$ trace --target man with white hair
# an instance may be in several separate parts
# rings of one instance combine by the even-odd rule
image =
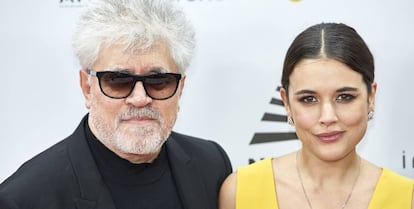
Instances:
[[[186,77],[185,72],[193,55],[194,43],[194,31],[182,12],[172,1],[156,0],[92,0],[80,18],[73,38],[73,48],[80,62],[80,83],[89,113],[84,117],[73,134],[28,161],[0,185],[0,209],[130,209],[134,208],[157,209],[217,209],[217,198],[221,183],[232,170],[227,154],[217,143],[177,133],[172,131],[179,108],[179,101]]]

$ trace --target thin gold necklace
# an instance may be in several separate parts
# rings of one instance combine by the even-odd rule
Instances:
[[[296,153],[296,163],[295,161],[297,173],[301,184],[302,190],[304,194],[308,205],[310,209],[313,209],[312,205],[309,198],[304,186],[301,174],[299,169],[298,162],[298,155],[299,151],[297,152]],[[361,158],[359,156],[359,164],[358,171],[352,186],[351,190],[341,208],[342,209],[344,209],[351,197],[355,186],[358,179],[360,175],[361,166],[362,162]]]

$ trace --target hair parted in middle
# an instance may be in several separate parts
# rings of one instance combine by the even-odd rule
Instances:
[[[374,59],[372,54],[367,45],[355,29],[342,23],[321,23],[309,27],[299,34],[294,40],[290,46],[286,54],[283,67],[281,83],[283,88],[288,92],[289,78],[297,63],[304,59],[314,59],[323,58],[334,59],[346,65],[355,71],[361,74],[369,92],[371,92],[371,85],[374,80]]]

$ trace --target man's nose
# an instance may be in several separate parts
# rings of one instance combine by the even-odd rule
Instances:
[[[126,102],[133,105],[138,107],[145,106],[152,101],[152,98],[149,97],[146,92],[142,82],[140,81],[138,81],[135,85],[130,95],[126,98]]]

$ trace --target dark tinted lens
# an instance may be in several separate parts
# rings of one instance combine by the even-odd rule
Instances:
[[[130,75],[125,73],[117,72],[103,72],[100,76],[101,87],[104,93],[111,97],[124,97],[128,95],[132,88],[134,84],[134,78]]]
[[[179,78],[177,75],[173,74],[165,73],[167,74],[158,74],[147,76],[145,77],[144,82],[145,87],[148,95],[153,98],[158,99],[165,99],[170,97],[173,96],[177,88],[178,84]]]

